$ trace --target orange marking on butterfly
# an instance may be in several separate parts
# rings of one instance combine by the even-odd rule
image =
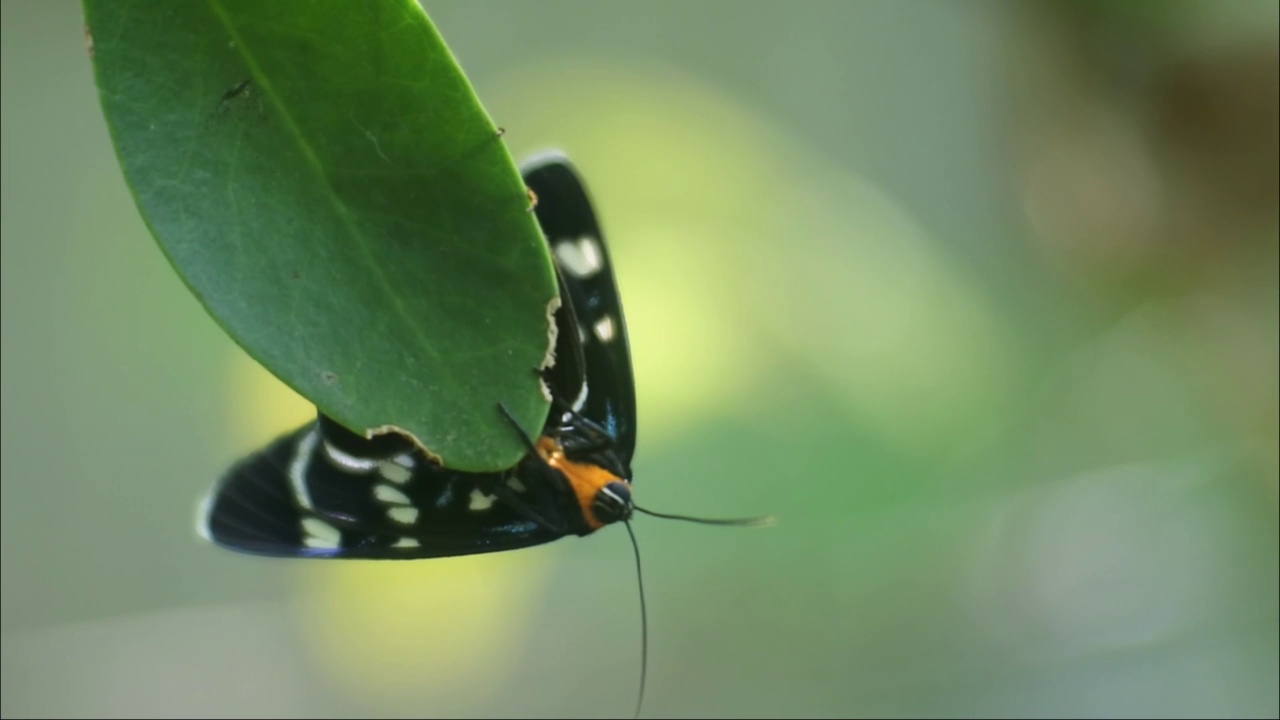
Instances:
[[[588,526],[594,530],[605,526],[595,517],[592,507],[597,493],[609,483],[617,481],[625,481],[602,468],[594,465],[574,462],[566,457],[560,444],[554,439],[544,436],[537,441],[536,446],[539,454],[546,463],[563,474],[575,493]]]

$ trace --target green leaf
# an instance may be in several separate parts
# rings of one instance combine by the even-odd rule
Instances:
[[[536,435],[549,410],[533,371],[549,353],[549,306],[558,298],[554,270],[522,181],[502,140],[434,26],[412,0],[314,3],[252,0],[84,0],[87,35],[102,106],[127,180],[150,230],[184,281],[231,337],[281,380],[352,430],[398,427],[450,467],[475,471],[510,468],[526,450],[495,406],[504,401],[524,428]]]

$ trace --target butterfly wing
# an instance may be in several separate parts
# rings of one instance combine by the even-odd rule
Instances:
[[[567,534],[541,525],[495,497],[495,492],[513,492],[543,517],[557,522],[565,511],[556,492],[533,492],[511,473],[466,473],[444,469],[398,437],[384,436],[368,441],[323,417],[290,433],[233,466],[201,505],[201,533],[213,543],[231,550],[260,555],[326,558],[409,559],[464,555],[516,549],[546,543]],[[536,475],[525,479],[537,483]],[[506,483],[505,491],[495,484]]]
[[[321,415],[318,420],[282,437],[232,467],[202,504],[201,531],[211,542],[232,550],[260,555],[330,558],[405,559],[451,556],[516,549],[546,543],[581,529],[581,510],[564,484],[533,457],[506,473],[467,473],[441,468],[405,439],[394,434],[365,439]],[[616,441],[606,453],[621,462],[627,477],[635,443],[635,397],[625,321],[604,238],[581,180],[565,156],[552,152],[533,158],[523,166],[525,181],[538,197],[536,212],[556,264],[562,304],[555,317],[558,332],[557,361],[548,378],[553,390],[584,417],[603,427]]]
[[[555,313],[553,321],[557,330],[553,366],[543,374],[554,396],[570,404],[576,409],[580,409],[587,396],[586,374],[578,322],[571,300],[570,292],[562,271],[556,266],[556,271],[561,302]],[[547,421],[554,424],[554,415]]]
[[[520,167],[525,181],[537,197],[535,211],[560,275],[562,293],[572,311],[572,325],[559,325],[560,334],[577,340],[585,391],[572,395],[577,412],[606,429],[616,441],[613,451],[625,466],[629,466],[636,442],[636,408],[634,382],[626,326],[616,281],[604,237],[584,185],[570,161],[560,152],[546,152],[530,158]],[[572,383],[569,376],[559,382]],[[556,382],[553,367],[553,389]]]

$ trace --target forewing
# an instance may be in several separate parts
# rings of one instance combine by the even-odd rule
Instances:
[[[472,474],[442,469],[419,452],[388,441],[368,441],[329,422],[313,422],[279,439],[233,466],[202,504],[201,533],[215,544],[239,552],[276,556],[332,558],[408,559],[464,555],[522,548],[551,541],[565,535],[534,522],[494,496],[494,483],[501,482],[537,508],[543,517],[559,518],[560,506],[549,492],[536,493],[502,474]]]
[[[578,341],[585,381],[585,396],[574,405],[581,415],[603,427],[616,439],[615,453],[629,467],[636,440],[636,411],[634,381],[625,321],[615,277],[604,237],[584,185],[569,160],[557,151],[533,156],[521,166],[524,179],[537,197],[536,213],[562,280],[561,289],[573,311],[575,328],[571,331]],[[560,334],[570,332],[570,328],[560,326]]]

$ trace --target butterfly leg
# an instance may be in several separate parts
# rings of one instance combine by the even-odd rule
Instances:
[[[583,429],[589,431],[595,436],[594,440],[584,444],[575,445],[574,450],[582,452],[590,452],[607,449],[616,443],[616,438],[604,428],[597,423],[581,415],[566,401],[558,395],[552,395],[552,404],[554,409],[575,419]],[[499,405],[511,424],[515,425],[515,421],[505,407]],[[549,370],[534,368],[533,372],[540,377],[545,377]],[[555,437],[558,433],[556,428],[548,429],[547,433]],[[523,430],[516,425],[518,431],[523,434]]]
[[[568,532],[567,526],[562,522],[553,522],[526,502],[502,479],[498,479],[485,489],[515,511],[544,529],[557,534],[562,535]]]
[[[576,420],[580,426],[595,435],[595,441],[582,448],[587,450],[600,449],[611,446],[616,442],[616,438],[604,428],[597,423],[583,416],[562,400],[558,398],[553,398],[553,403],[559,405],[564,413],[566,413]]]

